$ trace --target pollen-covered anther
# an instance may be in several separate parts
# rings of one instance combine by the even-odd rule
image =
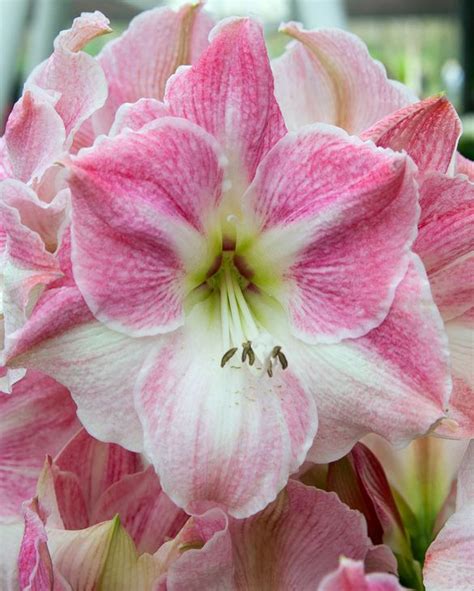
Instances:
[[[248,341],[242,344],[242,354],[241,359],[244,364],[247,359],[247,357],[250,366],[254,365],[256,357],[251,345],[251,341]]]
[[[237,351],[238,347],[232,347],[222,356],[220,365],[222,369],[226,364],[234,355]]]
[[[277,358],[283,370],[285,370],[288,366],[288,361],[281,349],[281,346],[275,346],[272,351],[271,356],[272,360],[273,359]]]

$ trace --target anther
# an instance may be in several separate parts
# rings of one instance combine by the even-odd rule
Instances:
[[[271,359],[268,363],[267,368],[267,373],[269,377],[272,377],[273,375],[273,369]]]
[[[284,352],[279,351],[277,355],[279,361],[283,370],[285,370],[288,366],[288,361],[286,357],[283,353]]]
[[[222,369],[226,364],[233,356],[236,352],[237,351],[237,347],[234,347],[230,349],[223,355],[220,365]]]
[[[255,358],[256,360],[255,354],[252,348],[250,340],[242,344],[242,348],[243,347],[241,359],[244,364],[247,358],[248,358],[249,364],[251,367],[255,362]]]
[[[271,353],[271,357],[274,358],[276,358],[279,354],[281,350],[281,346],[275,346],[272,351]]]

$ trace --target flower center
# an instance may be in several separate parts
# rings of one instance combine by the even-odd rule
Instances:
[[[238,270],[242,267],[242,261],[236,261],[233,251],[224,251],[219,269],[207,279],[207,284],[214,294],[218,295],[220,304],[220,321],[222,333],[223,353],[220,364],[223,369],[231,361],[247,365],[257,371],[264,370],[272,378],[275,364],[279,364],[283,370],[289,366],[281,346],[275,343],[273,338],[257,319],[245,296],[252,290],[258,294],[259,289]]]

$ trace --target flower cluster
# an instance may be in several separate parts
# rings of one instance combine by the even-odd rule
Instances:
[[[261,25],[250,18],[232,18],[216,23],[199,2],[174,11],[164,7],[142,13],[94,59],[82,50],[91,39],[110,32],[108,19],[99,12],[83,14],[56,38],[53,55],[33,71],[10,115],[0,146],[0,231],[3,335],[0,407],[0,517],[2,590],[73,591],[243,590],[396,591],[406,587],[430,591],[469,591],[473,584],[474,443],[472,330],[474,323],[474,165],[455,151],[462,128],[455,110],[443,95],[420,101],[405,87],[389,79],[358,38],[338,30],[308,31],[293,22],[280,27],[292,40],[281,57],[269,61]]]

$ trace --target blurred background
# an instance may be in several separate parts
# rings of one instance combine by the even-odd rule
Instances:
[[[462,152],[474,160],[474,0],[207,0],[208,10],[220,18],[234,14],[257,15],[264,23],[271,57],[280,55],[289,39],[277,31],[279,23],[285,20],[299,20],[308,28],[321,27],[340,27],[354,32],[364,40],[373,56],[384,63],[390,77],[404,82],[420,96],[424,97],[443,91],[455,105],[463,119],[464,133],[460,147]],[[84,11],[100,10],[109,18],[115,35],[120,34],[134,15],[143,10],[161,5],[176,7],[182,4],[182,0],[28,0],[0,0],[0,130],[13,103],[21,92],[22,84],[33,67],[51,53],[53,39],[61,29],[68,28],[73,17]],[[86,49],[94,55],[113,36],[107,35],[92,42]]]

